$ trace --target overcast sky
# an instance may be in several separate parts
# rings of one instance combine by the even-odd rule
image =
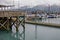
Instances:
[[[26,6],[26,5],[30,6],[43,5],[49,5],[47,4],[51,5],[56,4],[56,5],[60,5],[60,0],[14,0],[14,5],[18,5],[18,1],[19,1],[19,5],[22,6]],[[13,0],[0,0],[0,4],[13,4]]]

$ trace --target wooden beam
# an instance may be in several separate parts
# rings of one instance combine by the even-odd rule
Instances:
[[[0,7],[13,7],[15,5],[0,5]]]
[[[26,14],[24,12],[16,11],[0,11],[0,17],[6,17],[17,16],[24,16]]]

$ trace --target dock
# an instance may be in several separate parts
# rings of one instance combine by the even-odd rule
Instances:
[[[5,30],[12,30],[12,28],[13,24],[16,28],[16,31],[18,31],[18,26],[19,28],[20,24],[24,27],[24,20],[25,22],[24,18],[25,19],[24,15],[25,17],[25,12],[19,11],[10,11],[6,10],[8,11],[3,10],[5,11],[0,11],[0,29]],[[0,5],[0,9],[2,6],[3,8],[7,7],[8,9],[8,7],[12,7],[12,6]],[[20,20],[20,17],[23,16],[22,20]]]
[[[25,27],[25,23],[33,24],[38,25],[50,26],[53,27],[60,28],[60,24],[47,23],[43,22],[38,23],[38,22],[29,21],[25,20],[26,14],[24,11],[13,11],[15,10],[11,11],[7,10],[8,11],[0,11],[0,29],[3,30],[9,30],[7,31],[12,30],[12,26],[14,25],[16,29],[17,32],[19,27],[21,24],[24,29]],[[12,6],[0,5],[0,7],[12,7]]]
[[[25,23],[37,25],[47,26],[51,27],[60,28],[60,24],[51,23],[41,22],[40,23],[32,21],[25,21]]]

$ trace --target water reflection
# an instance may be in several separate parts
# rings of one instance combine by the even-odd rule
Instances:
[[[0,40],[60,40],[60,29],[56,28],[49,27],[37,25],[27,24],[25,24],[25,28],[24,29],[21,25],[19,28],[19,31],[17,33],[14,28],[14,26],[12,32],[10,31],[11,32],[4,31],[0,31]]]
[[[28,40],[60,40],[60,29],[56,28],[49,27],[43,26],[38,25],[26,24],[26,29],[25,33],[26,31],[25,36],[26,34],[25,39]]]
[[[37,40],[37,25],[35,25],[35,40]]]
[[[13,32],[9,31],[10,32],[6,31],[0,31],[0,40],[25,40],[25,28],[22,29],[24,30],[20,33],[21,32],[15,32],[11,31]]]
[[[25,40],[25,28],[23,26],[23,30],[20,34],[20,32],[12,32],[12,36],[16,38],[18,40]]]
[[[59,20],[60,22],[60,18],[42,18],[42,20],[37,20],[38,23],[41,22],[49,23],[60,24]]]

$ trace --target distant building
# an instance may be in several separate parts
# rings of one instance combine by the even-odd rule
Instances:
[[[45,18],[47,15],[47,13],[43,11],[39,10],[38,12],[37,10],[37,17],[41,18]]]
[[[26,14],[26,19],[29,20],[33,20],[31,19],[35,18],[35,14],[34,14],[30,11],[29,10]]]
[[[39,10],[34,12],[28,11],[26,14],[26,18],[29,20],[31,20],[35,18],[45,18],[47,15],[48,14],[43,11]]]

